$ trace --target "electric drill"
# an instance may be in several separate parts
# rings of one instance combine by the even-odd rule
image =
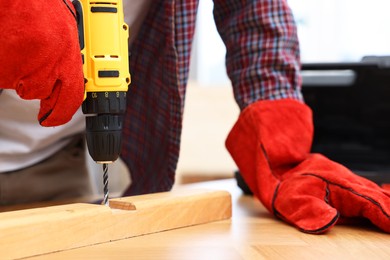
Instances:
[[[128,54],[128,45],[129,29],[124,19],[122,0],[77,0],[73,2],[76,11],[80,46],[83,64],[85,87],[85,99],[82,105],[82,110],[86,117],[86,136],[88,151],[94,161],[103,164],[104,194],[104,203],[108,204],[107,163],[111,163],[118,159],[121,151],[123,118],[126,108],[126,95],[130,81]]]

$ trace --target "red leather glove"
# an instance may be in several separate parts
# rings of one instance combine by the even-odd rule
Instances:
[[[279,100],[275,101],[259,101],[251,105],[244,110],[227,138],[226,145],[233,158],[238,166],[245,181],[254,194],[270,212],[304,232],[318,234],[327,231],[341,219],[346,220],[365,218],[383,230],[390,233],[390,193],[374,183],[355,174],[338,163],[334,162],[319,154],[310,154],[313,134],[312,115],[310,108],[296,100]]]
[[[19,0],[1,1],[0,9],[0,88],[15,89],[19,96],[24,99],[41,99],[41,105],[38,120],[42,126],[54,126],[63,124],[69,121],[82,103],[84,94],[84,87],[82,67],[75,12],[70,1],[66,0],[35,0],[31,1]]]

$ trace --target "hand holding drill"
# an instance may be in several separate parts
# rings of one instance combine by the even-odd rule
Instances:
[[[15,89],[19,96],[24,99],[41,99],[41,107],[37,118],[42,126],[58,126],[68,122],[83,102],[84,94],[84,82],[75,12],[71,2],[67,0],[36,0],[32,1],[15,0],[11,1],[3,1],[0,10],[0,24],[1,28],[0,41],[0,89]]]

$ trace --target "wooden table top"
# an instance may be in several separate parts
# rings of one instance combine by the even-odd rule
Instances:
[[[202,259],[335,259],[390,259],[390,235],[382,232],[374,227],[336,226],[329,232],[323,235],[312,235],[303,233],[292,227],[276,219],[256,200],[249,196],[244,196],[236,185],[233,179],[218,181],[214,181],[182,186],[176,188],[202,188],[226,190],[232,193],[233,215],[232,219],[178,229],[91,246],[39,256],[30,259],[167,259],[171,260]]]

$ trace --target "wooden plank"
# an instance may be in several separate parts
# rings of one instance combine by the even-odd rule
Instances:
[[[259,201],[251,196],[243,196],[235,180],[229,180],[215,181],[189,185],[185,185],[185,189],[227,189],[232,196],[233,215],[232,219],[184,228],[180,228],[153,234],[115,241],[111,243],[105,243],[28,258],[33,260],[103,259],[126,260],[131,259],[154,260],[188,260],[221,259],[226,260],[251,259],[306,259],[313,260],[344,259],[363,260],[390,259],[390,235],[381,231],[370,224],[364,225],[337,225],[324,235],[313,235],[304,233],[272,216]]]
[[[231,194],[225,191],[205,190],[189,190],[179,190],[163,193],[159,193],[115,199],[110,199],[110,207],[102,205],[84,204],[80,203],[2,213],[0,215],[0,255],[2,259],[19,258],[59,251],[118,240],[157,232],[231,218]]]

